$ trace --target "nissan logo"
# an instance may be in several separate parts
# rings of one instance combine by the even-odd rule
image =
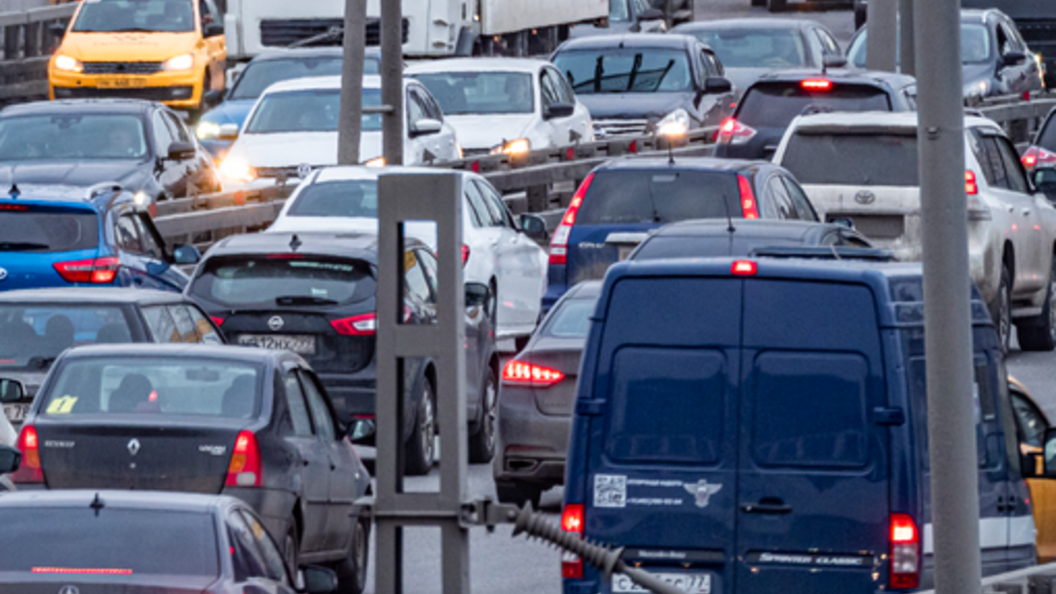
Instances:
[[[64,585],[58,592],[58,594],[80,594],[77,586],[73,585]]]
[[[284,320],[279,316],[277,315],[270,318],[267,323],[269,328],[273,331],[279,331],[284,325]]]
[[[855,196],[855,201],[859,204],[866,205],[874,203],[876,198],[874,193],[868,190],[862,190],[857,192]]]
[[[8,274],[7,270],[3,268],[0,268],[0,281],[4,280],[7,278]]]

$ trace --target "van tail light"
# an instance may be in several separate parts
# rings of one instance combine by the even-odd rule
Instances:
[[[18,438],[18,447],[22,455],[22,460],[19,469],[10,475],[12,482],[19,484],[44,483],[39,451],[39,440],[37,431],[33,425],[24,425]]]
[[[1028,171],[1032,170],[1039,165],[1052,165],[1056,164],[1056,153],[1053,153],[1043,148],[1035,146],[1030,146],[1022,156],[1021,160],[1024,166]]]
[[[567,258],[568,242],[570,234],[585,196],[595,175],[592,171],[584,180],[573,196],[567,209],[552,237],[550,245],[549,260],[549,265],[567,265]]]
[[[548,388],[562,381],[565,376],[561,371],[547,367],[531,364],[516,360],[511,360],[503,367],[502,380],[503,384],[544,388]]]
[[[463,243],[461,251],[462,261],[462,265],[465,266],[470,256],[470,247]]]
[[[578,534],[582,539],[584,523],[584,504],[569,504],[564,507],[561,519],[561,527],[564,531]],[[562,555],[562,577],[572,579],[582,579],[584,575],[584,566],[583,561],[579,556],[565,551]]]
[[[967,195],[972,196],[978,194],[978,188],[976,176],[974,172],[970,170],[965,170],[965,190]]]
[[[738,145],[747,143],[750,139],[756,135],[756,130],[738,121],[732,117],[727,117],[721,124],[713,140],[720,144],[727,144]]]
[[[759,214],[758,206],[751,185],[748,179],[742,175],[738,175],[738,184],[742,210],[742,214],[745,219],[759,219]]]
[[[915,589],[919,587],[920,577],[919,571],[920,565],[920,534],[912,517],[905,514],[892,514],[891,519],[890,572],[889,589]]]
[[[114,281],[120,266],[119,260],[115,257],[106,257],[54,263],[53,266],[60,276],[68,282],[75,283],[110,284]]]
[[[344,336],[371,336],[375,335],[377,325],[375,312],[334,320],[330,322],[335,331]]]
[[[256,435],[252,432],[244,429],[237,435],[226,479],[226,486],[249,487],[258,487],[262,485],[262,463]]]

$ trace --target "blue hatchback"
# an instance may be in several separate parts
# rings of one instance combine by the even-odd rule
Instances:
[[[6,195],[0,194],[0,291],[31,288],[75,286],[121,286],[158,289],[179,292],[188,284],[188,277],[175,264],[194,264],[200,256],[193,246],[176,245],[171,255],[144,206],[137,204],[133,194],[113,185],[98,185],[91,188],[55,187],[23,194],[14,185]]]

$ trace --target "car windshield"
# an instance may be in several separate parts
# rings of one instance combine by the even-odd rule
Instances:
[[[985,25],[972,23],[961,23],[961,51],[962,63],[969,64],[987,62],[991,56],[991,39],[989,31]],[[860,68],[865,68],[867,56],[867,29],[863,29],[860,34],[855,37],[848,52],[849,62]],[[896,65],[900,57],[899,46],[896,40]],[[896,30],[896,39],[899,34]]]
[[[838,134],[822,133],[796,134],[790,139],[781,165],[787,169],[803,184],[849,185],[914,187],[919,185],[919,179],[916,128],[911,128],[904,134]]]
[[[437,101],[445,115],[533,113],[534,93],[531,74],[516,72],[447,72],[414,75],[414,77],[425,85]]]
[[[91,508],[87,499],[81,507],[50,507],[44,502],[30,508],[12,507],[0,508],[0,551],[0,572],[7,575],[101,573],[133,580],[135,575],[154,575],[215,577],[219,575],[219,560],[213,516],[203,512],[185,512],[168,509],[125,509],[107,506],[105,495],[101,497],[103,509]],[[34,577],[33,580],[61,579],[57,576]],[[77,592],[76,588],[67,585],[62,591]],[[30,578],[13,578],[18,582]]]
[[[272,92],[263,96],[246,128],[246,133],[253,134],[278,133],[328,132],[336,132],[338,128],[340,105],[340,88]],[[362,131],[381,131],[381,114],[377,113],[371,114],[365,113],[361,115]],[[363,106],[377,106],[381,105],[379,88],[363,88]]]
[[[61,417],[84,415],[132,414],[148,416],[181,416],[235,418],[251,418],[258,409],[263,375],[257,365],[233,361],[191,357],[132,357],[126,356],[78,358],[60,366],[57,375],[50,383],[41,406],[41,415]]]
[[[595,308],[597,298],[575,298],[563,301],[551,315],[548,323],[543,331],[544,336],[559,338],[586,338],[590,325],[590,318]]]
[[[83,250],[97,248],[99,240],[99,218],[97,214],[86,209],[68,209],[12,204],[0,205],[0,262],[4,262],[4,252],[24,252],[47,253]]]
[[[81,9],[72,28],[72,32],[191,32],[196,30],[194,10],[192,0],[86,0],[81,3]]]
[[[890,111],[891,105],[886,92],[882,89],[869,85],[850,85],[834,83],[826,90],[806,90],[800,82],[781,83],[759,83],[750,87],[743,98],[736,115],[737,121],[753,128],[786,128],[796,116],[811,113],[839,111],[843,112]]]
[[[575,221],[577,225],[628,223],[666,223],[699,218],[742,217],[737,177],[733,172],[673,170],[665,169],[659,170],[628,169],[624,170],[604,170],[596,172]]]
[[[63,113],[17,116],[0,118],[0,161],[69,160],[90,160],[143,159],[148,156],[148,143],[141,118],[134,115],[95,113],[81,113],[64,111]]]
[[[807,52],[802,37],[797,30],[784,28],[760,29],[733,28],[712,30],[693,30],[691,34],[711,47],[726,68],[771,68],[776,69],[807,66]]]
[[[217,257],[209,259],[201,273],[194,281],[190,289],[192,294],[214,303],[233,308],[259,307],[273,309],[278,305],[331,305],[349,303],[373,297],[376,287],[374,273],[366,262],[350,259],[276,254],[274,255]]]
[[[30,302],[0,304],[0,375],[7,370],[45,370],[66,348],[99,343],[130,343],[132,339],[129,322],[121,308],[115,306],[53,305]]]
[[[316,183],[304,186],[299,192],[288,212],[288,216],[335,217],[354,217],[377,218],[377,182],[373,180],[344,180]]]
[[[342,58],[338,56],[306,56],[304,57],[260,60],[249,63],[240,75],[228,99],[237,100],[256,99],[272,84],[290,79],[308,77],[341,75]],[[364,64],[364,74],[379,74],[379,62],[376,56],[366,56]]]
[[[630,21],[630,13],[628,4],[628,0],[610,0],[609,21],[614,22],[621,23]]]
[[[647,48],[606,48],[598,50],[576,50],[561,52],[554,59],[555,65],[563,72],[577,94],[677,92],[689,90],[692,84],[689,63],[685,51]]]

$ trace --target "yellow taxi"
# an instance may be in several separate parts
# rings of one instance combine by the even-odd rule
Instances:
[[[1009,395],[1017,426],[1020,453],[1022,458],[1021,469],[1029,488],[1036,531],[1036,546],[1039,563],[1047,563],[1056,560],[1056,480],[1045,478],[1042,456],[1046,430],[1051,426],[1047,416],[1021,383],[1009,376]],[[1028,468],[1033,461],[1034,469]]]
[[[226,49],[222,20],[212,0],[82,0],[63,36],[61,44],[49,62],[49,94],[52,99],[99,97],[135,98],[158,101],[176,109],[197,110],[203,108],[203,99],[217,94],[209,91],[222,91],[225,85]]]

